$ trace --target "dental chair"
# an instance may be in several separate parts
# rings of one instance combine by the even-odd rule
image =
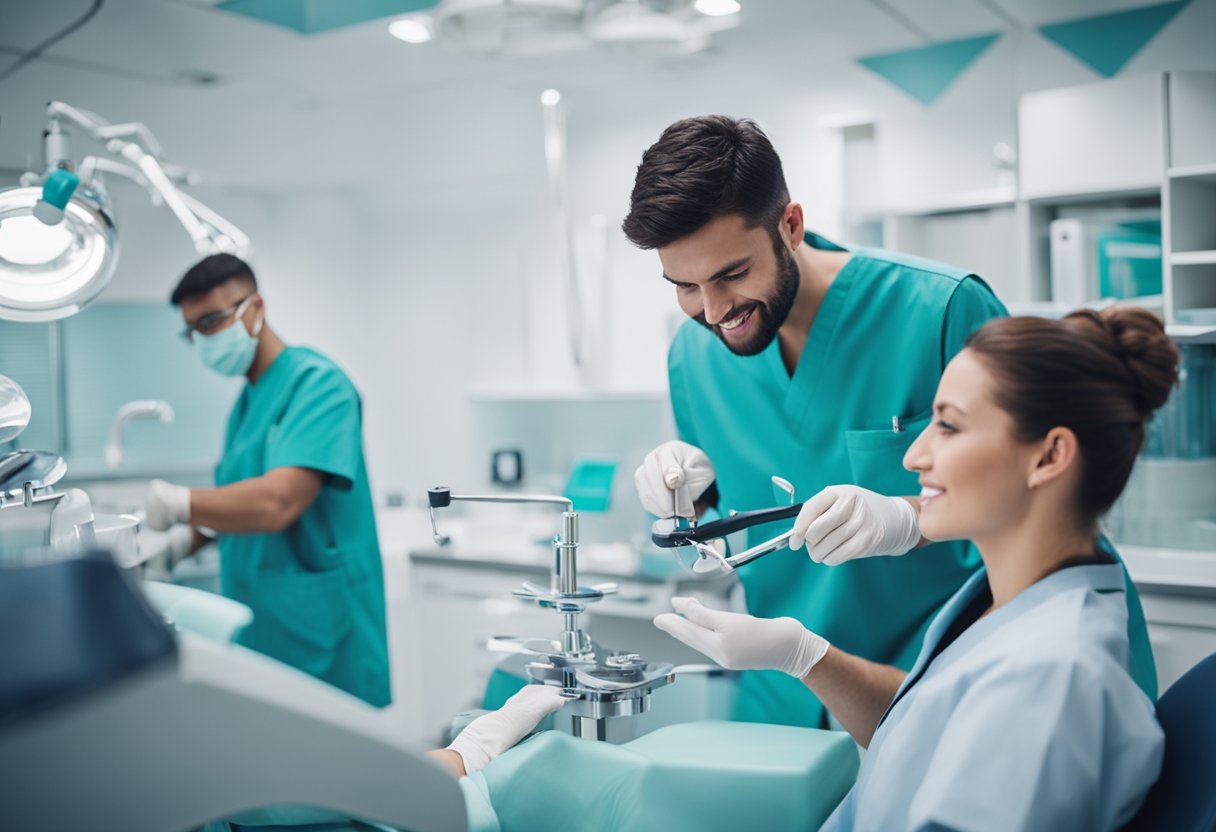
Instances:
[[[1166,743],[1161,774],[1136,815],[1123,832],[1155,832],[1159,830],[1176,830],[1180,832],[1211,832],[1216,829],[1216,691],[1216,653],[1200,662],[1175,682],[1157,702],[1157,715],[1165,734]]]
[[[403,736],[399,726],[382,712],[299,671],[235,645],[170,627],[107,552],[0,567],[0,816],[0,829],[173,832],[224,819],[238,826],[408,830],[426,832],[654,829],[711,832],[760,827],[772,832],[809,828],[821,822],[851,786],[859,763],[855,747],[845,734],[799,728],[707,722],[667,726],[621,746],[547,730],[458,782]]]

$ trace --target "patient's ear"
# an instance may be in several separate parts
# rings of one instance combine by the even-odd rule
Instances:
[[[1068,472],[1074,470],[1079,460],[1079,443],[1075,434],[1071,429],[1063,427],[1055,427],[1038,444],[1037,452],[1031,457],[1031,466],[1028,476],[1028,485],[1033,489],[1054,481]]]

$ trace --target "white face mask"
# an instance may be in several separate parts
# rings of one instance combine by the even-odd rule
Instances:
[[[216,333],[209,335],[196,334],[194,341],[200,361],[208,368],[222,375],[234,377],[246,374],[251,366],[256,355],[258,342],[257,337],[261,330],[264,322],[264,317],[259,317],[252,335],[247,332],[241,317],[253,295],[240,304],[234,314],[235,319],[232,325]]]

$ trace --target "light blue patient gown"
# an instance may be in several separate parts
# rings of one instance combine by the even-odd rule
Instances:
[[[252,385],[245,386],[230,416],[223,454],[215,475],[219,486],[257,477],[279,467],[303,467],[323,473],[324,482],[311,506],[283,532],[262,534],[226,534],[219,537],[222,592],[252,608],[255,617],[238,638],[242,644],[299,669],[379,707],[390,702],[382,563],[362,446],[360,397],[349,379],[331,360],[309,348],[287,347]]]
[[[942,371],[971,333],[989,320],[1007,313],[981,278],[951,266],[884,250],[857,247],[825,293],[792,378],[785,368],[777,340],[757,356],[733,355],[718,337],[693,320],[683,323],[668,352],[672,406],[680,438],[703,449],[715,465],[722,512],[773,507],[772,475],[780,475],[795,485],[801,502],[828,485],[850,483],[890,496],[919,494],[917,475],[903,469],[902,456],[932,416],[932,403]],[[929,545],[909,557],[857,559],[835,567],[813,563],[803,551],[773,554],[738,571],[750,613],[759,617],[793,617],[843,650],[874,661],[910,668],[930,619],[981,564],[972,545],[957,541]],[[798,680],[776,671],[743,673],[734,719],[822,727],[824,708]],[[1151,697],[1156,695],[1155,669],[1138,597],[1130,601],[1134,673]],[[751,529],[748,546],[788,530],[791,521]],[[807,232],[805,243],[819,249],[842,250],[822,237]]]
[[[1116,564],[1071,566],[1047,576],[995,611],[971,624],[943,649],[938,647],[956,620],[991,602],[985,570],[974,575],[931,623],[920,655],[864,753],[857,783],[822,828],[826,832],[849,830],[969,830],[996,832],[1011,830],[1111,830],[1127,823],[1159,774],[1165,742],[1150,700],[1128,674],[1127,600],[1122,567]]]

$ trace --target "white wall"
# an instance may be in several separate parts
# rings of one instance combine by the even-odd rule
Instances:
[[[634,250],[619,231],[640,154],[673,119],[715,111],[758,119],[782,154],[793,197],[805,203],[809,225],[831,235],[840,233],[839,140],[830,122],[845,114],[870,115],[877,123],[877,177],[885,202],[912,202],[1000,183],[990,152],[996,141],[1015,142],[1015,99],[1025,91],[1097,80],[1093,72],[1032,31],[1009,31],[931,107],[922,106],[851,61],[822,64],[813,51],[776,50],[762,63],[706,57],[652,68],[645,83],[612,83],[612,73],[578,75],[576,61],[548,77],[540,64],[522,65],[519,86],[495,98],[459,90],[410,93],[398,101],[393,120],[353,118],[361,99],[339,113],[359,142],[352,154],[336,148],[323,164],[342,159],[348,183],[312,188],[309,158],[289,131],[275,138],[284,148],[283,169],[253,188],[237,189],[222,180],[197,193],[249,232],[258,251],[253,261],[266,292],[270,321],[290,342],[312,344],[342,363],[365,395],[368,456],[376,491],[405,491],[413,500],[434,481],[481,481],[486,461],[473,458],[470,388],[501,385],[572,386],[586,380],[570,363],[560,271],[554,259],[541,146],[539,89],[550,83],[563,89],[569,130],[571,196],[576,228],[586,243],[592,215],[602,215],[609,234],[602,282],[587,291],[588,327],[610,323],[601,343],[599,382],[618,388],[662,388],[666,342],[679,313],[653,253]],[[122,226],[123,260],[108,299],[161,299],[196,255],[166,211],[152,208],[138,191],[115,184]],[[144,117],[140,106],[167,106],[171,92],[135,82],[126,88],[62,66],[30,67],[9,81],[0,112],[26,111],[51,94],[102,110],[116,118]],[[1216,31],[1216,0],[1196,0],[1124,68],[1127,75],[1177,68],[1216,69],[1216,57],[1203,33]],[[248,168],[241,149],[271,129],[263,123],[255,132],[201,108],[197,117],[234,156],[231,169]],[[176,161],[191,163],[172,151],[190,140],[189,128],[154,124]],[[330,183],[344,179],[330,166],[320,178]],[[206,92],[199,102],[216,102],[221,91]]]

